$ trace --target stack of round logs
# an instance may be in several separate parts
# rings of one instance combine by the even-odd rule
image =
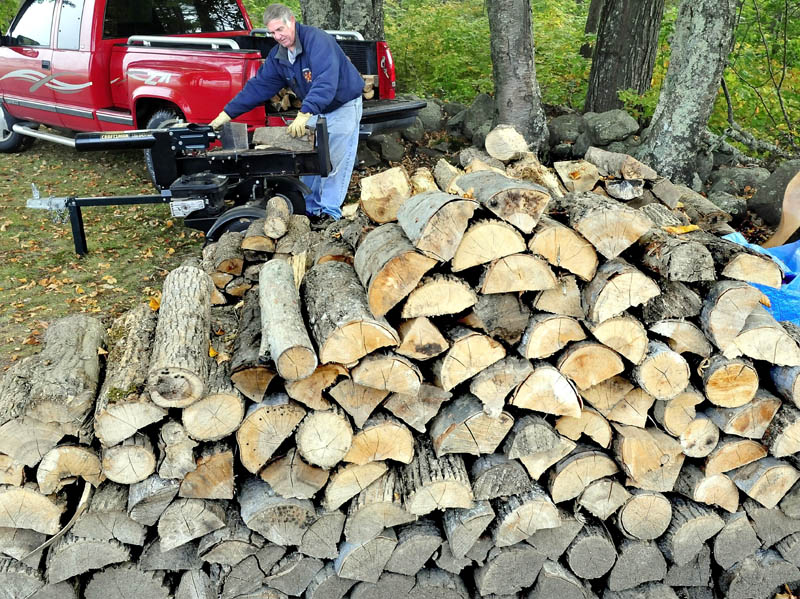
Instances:
[[[418,599],[512,596],[529,599],[769,597],[800,580],[800,491],[797,452],[800,448],[800,335],[795,327],[776,322],[764,308],[765,298],[751,283],[778,285],[781,277],[769,259],[724,240],[727,216],[694,192],[665,180],[629,156],[590,149],[587,160],[555,164],[556,175],[515,144],[514,133],[502,128],[486,139],[491,156],[474,157],[464,171],[447,163],[410,175],[396,167],[363,180],[361,204],[354,217],[313,232],[306,217],[289,215],[283,198],[270,199],[264,219],[205,248],[203,258],[174,270],[165,281],[159,305],[142,305],[117,320],[107,332],[94,318],[78,314],[50,324],[41,353],[13,365],[0,384],[0,584],[4,598],[162,598],[381,599],[405,595]]]

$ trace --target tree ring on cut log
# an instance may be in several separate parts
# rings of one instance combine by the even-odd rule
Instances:
[[[174,407],[183,408],[200,399],[205,394],[205,385],[196,374],[181,368],[166,368],[152,372],[149,377],[147,385],[152,402],[161,407]]]

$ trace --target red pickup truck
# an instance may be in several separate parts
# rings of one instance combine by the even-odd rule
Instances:
[[[0,37],[0,151],[11,152],[24,148],[37,124],[76,131],[114,131],[157,127],[169,119],[177,118],[194,123],[208,123],[257,71],[274,41],[262,30],[254,29],[240,0],[24,0],[6,35]],[[365,102],[362,120],[362,135],[410,124],[424,103],[395,100],[395,76],[392,55],[384,41],[365,41],[355,32],[333,32],[344,50],[363,75],[378,76],[374,99]],[[294,112],[273,113],[269,102],[236,119],[252,127],[283,124]],[[39,134],[56,142],[56,136]],[[13,130],[15,123],[26,125]]]

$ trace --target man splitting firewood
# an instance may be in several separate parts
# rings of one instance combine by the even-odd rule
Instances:
[[[281,4],[270,4],[264,13],[264,23],[277,44],[270,52],[260,70],[225,107],[210,124],[216,129],[271,98],[283,88],[288,86],[302,101],[302,106],[287,130],[292,137],[301,137],[306,134],[306,127],[314,127],[319,114],[326,117],[329,136],[329,146],[332,169],[327,177],[305,176],[300,179],[312,190],[305,198],[307,214],[314,225],[321,226],[332,219],[339,219],[355,161],[362,108],[361,96],[364,84],[362,77],[331,35],[317,28],[297,23],[293,11]]]

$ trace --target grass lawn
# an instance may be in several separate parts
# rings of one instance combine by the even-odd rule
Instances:
[[[166,205],[94,208],[82,210],[90,254],[82,258],[75,255],[69,223],[54,223],[49,212],[25,208],[26,200],[31,197],[31,182],[37,185],[42,196],[96,196],[153,193],[140,151],[79,153],[64,146],[38,141],[24,153],[0,155],[0,300],[0,371],[19,358],[36,352],[48,323],[58,317],[77,312],[93,313],[107,324],[126,309],[159,293],[164,276],[189,256],[199,254],[203,239],[202,233],[183,227],[180,219],[172,219]]]

